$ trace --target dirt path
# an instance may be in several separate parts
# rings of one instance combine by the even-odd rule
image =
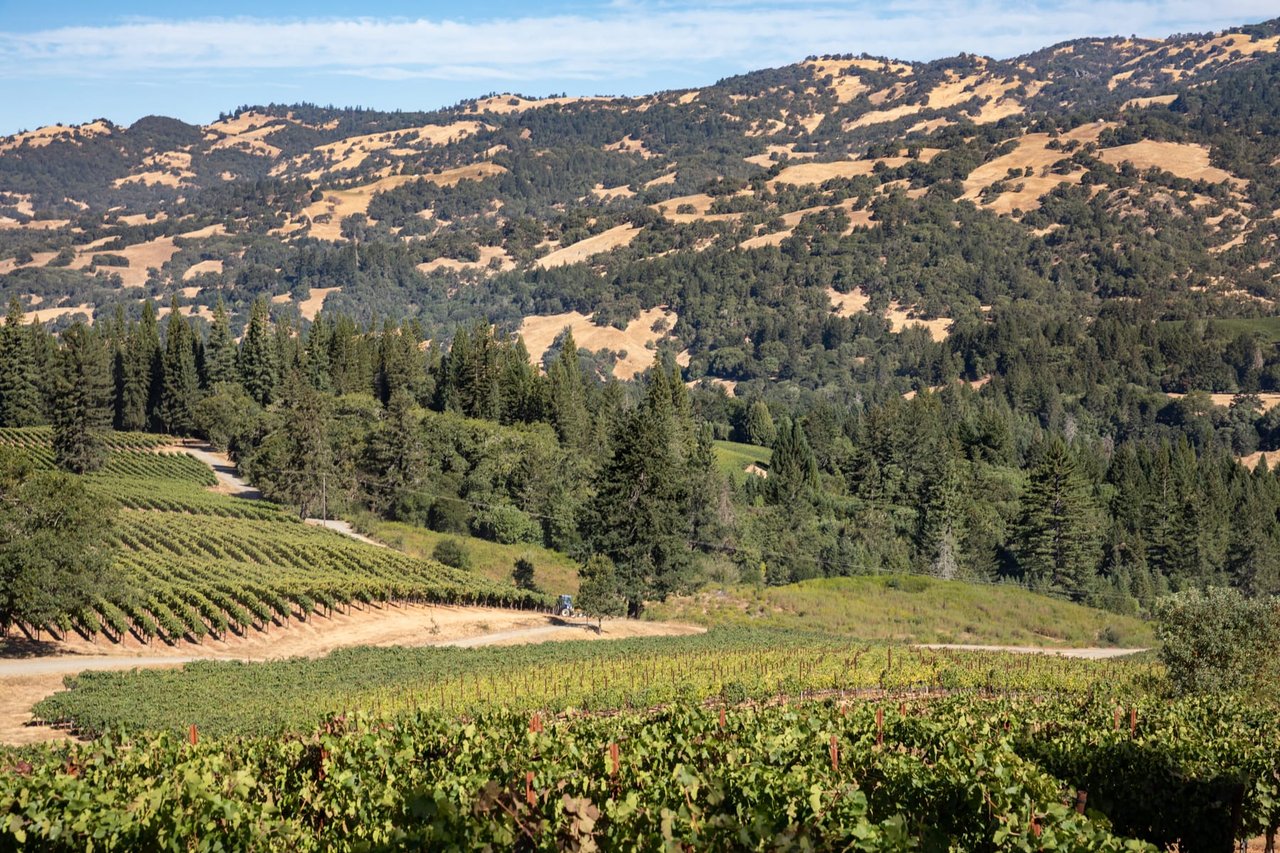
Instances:
[[[464,648],[510,645],[532,642],[544,642],[587,639],[614,639],[626,637],[685,635],[701,633],[705,630],[694,626],[666,623],[631,621],[606,622],[598,633],[595,626],[586,622],[565,622],[554,620],[556,624],[503,631],[439,643],[441,645]]]
[[[165,446],[161,450],[184,452],[211,468],[217,479],[217,484],[212,491],[248,500],[263,500],[261,492],[252,486],[239,475],[237,467],[224,452],[217,451],[209,444],[192,442]],[[357,532],[347,521],[333,519],[325,520],[314,518],[306,518],[305,523],[331,530],[366,544],[384,548],[389,546]]]
[[[388,548],[389,546],[357,532],[348,521],[333,519],[324,520],[315,518],[306,518],[305,523],[331,530],[358,541],[381,548]]]
[[[165,451],[177,451],[184,452],[207,465],[212,469],[218,481],[213,490],[223,494],[250,500],[262,500],[261,492],[253,487],[240,477],[235,465],[226,454],[215,450],[212,446],[204,443],[185,442],[160,448]]]
[[[1040,654],[1092,660],[1101,660],[1127,656],[1149,650],[1145,648],[1105,648],[1101,647],[1085,648],[1064,648],[998,645],[935,644],[916,644],[916,648],[943,650],[1008,652],[1022,654]]]
[[[142,644],[131,638],[120,644],[96,644],[81,640],[46,644],[42,656],[0,657],[0,743],[16,744],[65,739],[62,731],[31,725],[30,708],[39,700],[62,688],[64,677],[88,670],[119,670],[179,666],[192,660],[230,660],[257,661],[295,657],[321,657],[337,649],[355,646],[423,646],[432,645],[470,647],[581,639],[589,640],[700,633],[705,629],[687,625],[626,620],[605,621],[603,634],[581,625],[567,624],[548,614],[504,609],[418,605],[357,609],[327,617],[313,616],[308,622],[218,641],[207,639],[201,644]]]

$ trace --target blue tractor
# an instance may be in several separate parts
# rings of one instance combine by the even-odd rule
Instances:
[[[554,615],[562,617],[570,617],[574,615],[572,596],[565,594],[559,596],[557,604],[554,610]]]

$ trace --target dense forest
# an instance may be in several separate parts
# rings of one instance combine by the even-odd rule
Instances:
[[[1280,486],[1265,453],[1280,450],[1280,281],[1280,24],[1271,22],[1220,33],[1148,40],[1086,38],[1006,61],[967,56],[916,64],[864,56],[829,56],[646,98],[585,100],[492,96],[420,114],[276,105],[239,109],[204,128],[154,116],[122,129],[107,122],[0,141],[0,294],[11,306],[0,336],[0,426],[53,425],[58,464],[77,473],[99,465],[103,429],[196,435],[228,450],[263,493],[302,512],[365,513],[506,543],[538,543],[570,554],[631,607],[714,579],[779,584],[810,577],[895,571],[1022,584],[1124,612],[1143,612],[1165,591],[1227,583],[1251,593],[1280,592]],[[534,318],[563,322],[549,347],[525,345]],[[758,448],[769,462],[742,466],[729,441]],[[578,346],[606,332],[626,333],[626,344]]]
[[[1140,612],[1167,591],[1227,582],[1254,594],[1280,592],[1280,481],[1263,460],[1251,473],[1231,455],[1236,442],[1258,442],[1269,422],[1244,395],[1222,416],[1189,397],[1158,410],[1119,409],[1136,420],[1123,430],[1052,403],[1048,420],[1016,404],[1008,380],[853,405],[816,401],[798,412],[685,384],[669,353],[634,384],[604,377],[594,359],[565,333],[542,371],[531,366],[521,341],[480,322],[460,329],[447,347],[424,344],[414,324],[361,326],[346,317],[322,317],[302,332],[268,323],[266,302],[260,300],[238,345],[221,309],[205,338],[176,310],[159,322],[150,304],[136,323],[117,316],[89,328],[77,323],[56,338],[38,325],[23,325],[16,304],[0,336],[0,427],[52,423],[57,464],[73,472],[91,471],[101,462],[104,431],[112,427],[202,436],[231,451],[265,495],[309,514],[364,511],[450,533],[557,548],[605,571],[634,614],[647,601],[692,588],[705,578],[775,584],[813,577],[899,571],[984,581],[1012,581],[1120,611]],[[739,476],[716,465],[716,436],[772,448],[766,476]],[[1051,384],[1029,381],[1026,390],[1060,400]]]

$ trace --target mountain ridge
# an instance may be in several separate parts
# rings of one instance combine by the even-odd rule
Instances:
[[[601,362],[634,376],[637,346],[678,350],[691,382],[705,376],[723,384],[783,375],[749,330],[759,368],[742,370],[728,333],[707,334],[678,278],[713,274],[741,252],[780,256],[800,271],[837,244],[849,258],[838,274],[799,272],[800,326],[821,324],[824,311],[874,335],[899,334],[917,323],[934,343],[987,322],[1003,302],[1029,298],[1020,273],[1002,260],[972,261],[973,271],[934,283],[938,258],[899,276],[892,263],[866,264],[881,234],[948,218],[963,231],[987,229],[1054,289],[1066,273],[1091,280],[1051,297],[1088,315],[1132,297],[1165,320],[1189,316],[1255,317],[1270,313],[1280,290],[1274,283],[1275,162],[1263,161],[1242,132],[1219,132],[1201,114],[1218,109],[1225,87],[1250,74],[1275,76],[1279,20],[1212,33],[1155,40],[1083,37],[1002,61],[966,54],[919,64],[843,53],[726,78],[710,86],[630,98],[551,98],[493,95],[422,113],[273,105],[241,109],[203,127],[150,115],[123,129],[101,119],[76,128],[58,125],[0,139],[0,296],[19,299],[30,317],[58,324],[116,309],[135,317],[143,300],[176,301],[185,314],[206,321],[220,299],[242,320],[254,298],[270,298],[277,316],[304,324],[325,306],[366,319],[417,317],[432,337],[475,315],[527,334],[561,319],[580,333],[615,326],[620,334]],[[1135,297],[1114,280],[1138,250],[1164,279]],[[1098,228],[1134,232],[1134,246],[1099,244]],[[662,309],[663,330],[628,330],[644,312]],[[920,375],[912,386],[931,387],[946,377]],[[962,258],[977,248],[952,246]]]

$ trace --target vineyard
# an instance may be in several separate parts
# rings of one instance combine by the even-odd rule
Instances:
[[[453,715],[477,715],[501,708],[558,713],[573,708],[592,711],[635,710],[676,703],[763,701],[778,696],[897,694],[936,695],[946,692],[1053,695],[1080,695],[1098,688],[1135,693],[1157,676],[1159,666],[1144,660],[1120,659],[1104,662],[1042,656],[934,651],[777,631],[717,629],[702,635],[484,649],[418,648],[362,648],[339,651],[318,660],[299,659],[253,664],[201,661],[176,670],[88,672],[68,681],[72,690],[51,695],[35,708],[36,717],[90,736],[109,731],[184,731],[192,723],[211,735],[266,735],[314,729],[324,717],[362,708],[385,715],[433,709]]]
[[[431,711],[335,717],[306,735],[213,739],[198,729],[0,754],[0,847],[135,849],[179,849],[215,835],[223,849],[550,849],[1156,850],[1180,838],[1183,851],[1230,850],[1233,838],[1272,829],[1280,819],[1276,774],[1280,767],[1280,726],[1273,715],[1221,698],[1208,701],[967,697],[942,699],[698,705],[685,703],[654,711],[549,716],[500,710],[460,719]]]
[[[268,502],[244,500],[207,491],[217,481],[209,468],[183,452],[155,450],[168,442],[163,436],[111,432],[111,453],[103,468],[86,478],[91,488],[122,507],[115,535],[121,583],[87,610],[64,614],[53,624],[27,627],[35,634],[45,630],[59,637],[74,631],[86,637],[104,636],[115,643],[130,635],[140,642],[218,639],[342,609],[383,606],[394,601],[536,607],[547,604],[540,595],[514,589],[441,564],[362,544],[336,533],[302,524],[296,516]],[[0,429],[0,445],[18,449],[40,467],[52,467],[48,429]]]

